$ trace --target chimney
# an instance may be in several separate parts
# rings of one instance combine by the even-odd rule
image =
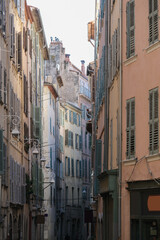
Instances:
[[[70,54],[65,54],[65,60],[66,62],[70,62]]]
[[[85,74],[85,61],[83,60],[81,60],[81,71],[84,76]]]

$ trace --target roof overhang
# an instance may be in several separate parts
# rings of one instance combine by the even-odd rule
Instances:
[[[38,32],[40,40],[40,46],[42,51],[43,57],[45,60],[49,60],[49,53],[48,49],[47,42],[45,34],[43,25],[41,16],[40,11],[38,8],[32,7],[31,8],[32,14],[35,25],[36,31]]]

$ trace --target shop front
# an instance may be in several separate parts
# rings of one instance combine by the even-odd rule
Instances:
[[[130,192],[130,212],[131,236],[130,240],[160,240],[160,186],[158,181],[154,181],[144,181],[128,183],[129,188],[128,189]]]

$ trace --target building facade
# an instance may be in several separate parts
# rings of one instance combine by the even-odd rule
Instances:
[[[160,27],[158,17],[160,1],[134,1],[123,1],[123,30],[122,35],[123,49],[122,53],[123,59],[123,85],[122,89],[123,93],[122,102],[122,135],[123,133],[122,143],[122,214],[121,218],[122,222],[122,239],[159,239],[159,212],[159,173],[158,169],[160,160],[159,157],[159,74],[158,61],[160,49],[159,46],[159,35]],[[140,14],[143,7],[143,15]]]

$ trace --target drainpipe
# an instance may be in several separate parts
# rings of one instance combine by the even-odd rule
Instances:
[[[121,195],[122,171],[122,0],[120,0],[120,114],[120,142],[119,151],[120,156],[119,163],[119,189],[118,206],[118,239],[121,239]]]

